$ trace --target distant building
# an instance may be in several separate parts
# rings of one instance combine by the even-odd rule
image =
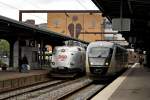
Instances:
[[[40,28],[44,29],[48,29],[47,24],[48,23],[43,23],[36,25]]]
[[[33,26],[38,27],[44,29],[48,29],[47,24],[48,23],[44,23],[38,24],[36,26],[35,22],[36,21],[32,19],[28,19],[23,23]]]
[[[26,20],[24,23],[30,25],[35,26],[35,20],[31,19]]]

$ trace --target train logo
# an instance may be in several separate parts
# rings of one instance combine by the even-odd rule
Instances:
[[[60,61],[65,61],[66,58],[67,60],[67,56],[65,55],[58,55],[58,58],[56,58]]]

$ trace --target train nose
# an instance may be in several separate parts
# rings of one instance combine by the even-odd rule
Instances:
[[[102,73],[104,71],[101,69],[96,69],[92,72],[97,73]]]
[[[108,69],[108,67],[90,67],[90,69],[91,73],[96,74],[97,74],[101,75],[106,73]]]

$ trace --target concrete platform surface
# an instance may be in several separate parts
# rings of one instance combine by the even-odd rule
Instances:
[[[17,78],[24,77],[26,77],[34,75],[47,74],[48,74],[49,71],[47,70],[31,70],[29,72],[23,73],[22,73],[18,71],[0,71],[0,81],[5,80]]]
[[[0,71],[0,93],[6,92],[12,90],[20,88],[31,85],[47,81],[49,80],[49,78],[47,74],[48,74],[48,70],[30,70],[30,71],[25,73],[21,73],[17,71]]]
[[[148,68],[141,66],[140,65],[136,63],[135,65],[134,65],[122,75],[119,77],[104,89],[94,97],[93,96],[92,100],[150,100],[150,68]]]

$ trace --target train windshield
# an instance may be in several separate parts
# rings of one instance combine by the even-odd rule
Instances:
[[[89,53],[89,57],[99,57],[97,58],[101,57],[104,58],[108,57],[110,50],[110,48],[106,47],[94,47],[90,49]]]

